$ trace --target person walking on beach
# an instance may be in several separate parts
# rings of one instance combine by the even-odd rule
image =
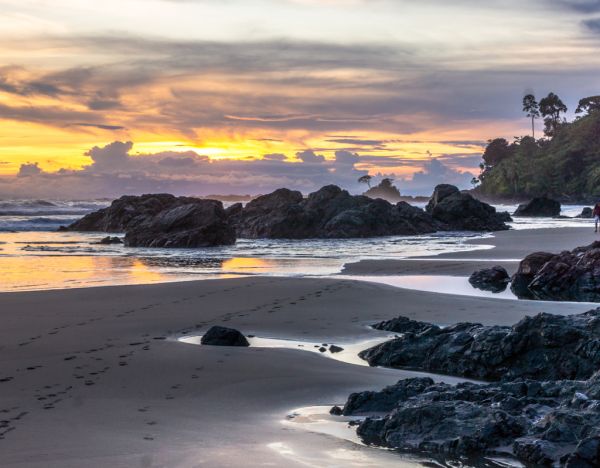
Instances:
[[[597,234],[600,220],[600,202],[598,202],[594,207],[593,212],[592,214],[595,221],[595,231]]]

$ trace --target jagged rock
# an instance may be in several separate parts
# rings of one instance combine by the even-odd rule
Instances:
[[[373,325],[373,328],[384,331],[390,331],[396,333],[415,333],[417,334],[427,330],[434,325],[428,323],[416,321],[408,318],[400,316],[391,320],[378,323]]]
[[[589,219],[593,218],[593,209],[589,207],[584,207],[581,213],[582,214],[577,215],[576,218]]]
[[[249,343],[242,333],[237,330],[230,328],[218,326],[213,326],[201,337],[201,345],[224,346],[249,347]]]
[[[294,239],[317,238],[359,238],[392,235],[408,235],[434,232],[442,227],[425,212],[404,202],[393,205],[381,199],[374,200],[364,196],[353,196],[333,184],[323,188],[304,199],[300,192],[281,189],[253,200],[242,209],[231,209],[230,222],[235,226],[239,237],[250,238],[283,238]]]
[[[370,365],[418,370],[488,380],[513,380],[517,378],[547,379],[587,379],[600,367],[600,308],[578,315],[560,316],[543,313],[525,318],[512,327],[502,326],[485,326],[473,323],[461,323],[444,328],[431,324],[424,324],[421,331],[404,335],[361,352],[359,356],[367,361]]]
[[[454,385],[435,383],[429,377],[404,380],[379,392],[364,392],[351,395],[343,409],[343,415],[371,415],[359,424],[357,432],[365,443],[406,451],[458,457],[480,457],[501,452],[513,456],[529,466],[554,466],[565,465],[572,468],[598,466],[600,451],[600,400],[600,378],[597,374],[587,381],[547,381],[523,380],[501,384],[481,384],[465,383]]]
[[[537,252],[528,256],[521,262],[517,271],[512,279],[511,289],[518,297],[526,299],[557,300],[596,302],[600,302],[600,242],[596,241],[589,246],[576,248],[572,251],[566,251],[559,254],[553,254],[542,252]]]
[[[491,268],[482,269],[475,272],[470,276],[469,281],[472,286],[478,289],[495,292],[496,293],[504,291],[507,287],[510,280],[510,277],[506,269],[500,266],[495,266]]]
[[[335,406],[330,409],[329,413],[334,416],[340,416],[343,414],[343,410],[339,406]]]
[[[446,184],[436,186],[432,197],[426,208],[426,212],[430,214],[434,219],[443,223],[451,230],[494,231],[506,230],[510,228],[504,223],[510,220],[510,216],[506,213],[497,213],[495,208],[488,204],[473,198],[470,194],[461,192],[454,186]]]
[[[201,200],[190,197],[178,197],[168,194],[148,194],[140,196],[125,196],[113,201],[109,207],[97,211],[89,214],[68,226],[65,230],[74,231],[122,232],[124,232],[138,225],[147,221],[157,215],[163,210],[186,204],[194,203]]]
[[[123,242],[119,237],[113,236],[107,236],[102,239],[97,243],[100,244],[107,245],[116,244],[122,244]]]
[[[235,231],[228,221],[221,202],[213,200],[197,200],[192,203],[180,205],[170,209],[163,210],[159,214],[127,230],[125,238],[125,245],[135,247],[189,248],[208,247],[234,244],[236,240]]]
[[[534,217],[555,217],[560,215],[561,210],[561,206],[559,202],[545,197],[540,197],[532,199],[529,203],[520,205],[519,206],[513,216]]]

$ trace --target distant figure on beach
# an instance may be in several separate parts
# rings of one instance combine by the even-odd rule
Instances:
[[[595,231],[597,234],[600,220],[600,202],[598,202],[594,207],[593,212],[593,216],[595,223]]]

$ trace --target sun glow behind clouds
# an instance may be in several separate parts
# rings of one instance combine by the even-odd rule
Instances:
[[[310,149],[334,162],[336,150],[360,155],[354,164],[358,170],[408,179],[425,169],[432,155],[456,171],[476,171],[482,142],[496,136],[510,137],[528,132],[528,122],[520,114],[519,102],[522,91],[557,92],[572,106],[575,99],[599,92],[594,88],[600,67],[597,37],[585,21],[594,16],[590,2],[563,0],[538,0],[524,3],[513,0],[470,1],[336,0],[323,1],[301,0],[106,0],[100,4],[75,0],[3,0],[0,17],[0,97],[0,176],[17,175],[21,164],[36,162],[43,171],[81,170],[92,162],[85,154],[90,148],[118,140],[135,142],[132,156],[171,152],[190,152],[217,162],[276,160],[297,163],[296,153]],[[281,165],[281,181],[306,188],[306,176],[289,180],[288,165]],[[329,168],[334,183],[335,168]]]

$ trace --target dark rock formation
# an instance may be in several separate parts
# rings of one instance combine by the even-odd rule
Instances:
[[[243,209],[231,208],[230,222],[235,226],[239,237],[250,238],[280,238],[295,239],[318,238],[359,238],[392,235],[406,235],[428,233],[438,230],[441,226],[426,213],[403,202],[393,205],[381,199],[374,200],[364,196],[354,196],[336,186],[329,185],[303,199],[301,192],[280,189],[270,194],[259,197],[248,203]]]
[[[600,466],[600,378],[597,374],[587,381],[547,381],[521,380],[509,383],[481,385],[464,383],[455,386],[442,383],[435,384],[429,377],[404,380],[379,392],[364,392],[351,395],[342,411],[344,415],[372,415],[359,424],[357,432],[365,443],[411,452],[435,454],[451,457],[470,457],[503,454],[515,457],[528,466],[550,466],[585,467]]]
[[[125,245],[135,247],[153,247],[186,248],[203,247],[235,244],[235,230],[230,225],[221,202],[190,197],[176,197],[166,194],[155,194],[138,196],[124,196],[115,201],[108,207],[87,215],[66,228],[71,231],[127,232],[124,241]]]
[[[584,207],[581,213],[582,214],[577,215],[576,218],[589,219],[593,218],[593,209],[589,207]]]
[[[178,197],[168,194],[150,194],[139,196],[124,196],[112,202],[110,206],[87,215],[65,228],[71,231],[125,232],[127,230],[147,221],[166,209],[171,209],[177,206],[193,203],[200,201],[199,199],[188,197]]]
[[[116,244],[122,244],[123,242],[120,237],[112,236],[107,236],[102,239],[97,243],[100,244],[107,245]]]
[[[408,318],[400,316],[391,320],[378,323],[373,325],[373,328],[384,331],[388,331],[396,333],[411,333],[418,334],[430,329],[431,327],[435,327],[435,325],[423,322],[416,321]]]
[[[420,370],[487,380],[513,380],[517,378],[525,378],[551,380],[564,379],[587,379],[600,367],[600,308],[582,314],[570,316],[560,316],[543,313],[525,318],[512,327],[502,326],[487,326],[471,323],[461,323],[444,328],[429,324],[423,324],[422,330],[415,333],[407,332],[402,336],[361,352],[360,357],[368,361],[369,365]]]
[[[559,202],[545,197],[541,197],[532,199],[529,203],[520,205],[515,212],[513,216],[534,217],[552,217],[559,216],[561,211],[561,206]]]
[[[212,326],[201,339],[201,345],[224,346],[249,347],[249,343],[242,333],[237,330],[219,326]]]
[[[566,251],[559,254],[553,254],[542,252],[537,252],[528,256],[521,262],[517,271],[512,279],[511,289],[518,297],[529,299],[578,301],[589,302],[600,302],[600,242],[596,241],[589,246],[576,248],[572,251]]]
[[[218,246],[234,244],[236,240],[235,231],[228,221],[221,202],[213,200],[197,200],[192,203],[180,205],[173,208],[163,210],[157,215],[127,231],[125,238],[125,245],[135,247],[193,248]]]
[[[508,272],[502,266],[495,266],[491,268],[479,270],[475,272],[470,276],[469,281],[472,286],[478,289],[495,292],[496,293],[504,291],[506,289],[510,279]]]
[[[454,230],[491,231],[506,230],[510,228],[504,223],[511,220],[510,216],[506,213],[497,213],[495,208],[474,198],[470,194],[460,192],[457,187],[451,185],[443,184],[436,187],[432,197],[426,208],[426,212],[430,214],[434,219],[446,225],[447,229]]]
[[[363,195],[374,199],[379,198],[383,199],[391,203],[396,203],[400,201],[402,197],[400,192],[397,187],[393,185],[391,179],[386,178],[381,181],[381,183],[374,187],[369,188]]]

